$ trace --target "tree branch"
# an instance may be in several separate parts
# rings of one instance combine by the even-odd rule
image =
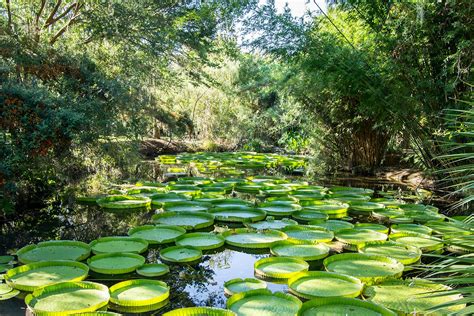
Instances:
[[[73,3],[68,7],[61,13],[56,17],[55,16],[62,2],[63,1],[59,0],[58,1],[50,14],[43,27],[46,28],[52,25],[61,19],[68,14],[74,9],[75,13],[76,11],[77,6],[82,6],[75,2]]]
[[[6,0],[6,4],[8,20],[8,31],[11,33],[13,33],[12,22],[12,17],[10,4],[10,0]]]
[[[42,15],[44,8],[46,4],[46,0],[41,0],[41,5],[39,10],[37,14],[36,13],[35,24],[36,28],[39,29],[38,25],[39,23],[40,16]]]
[[[70,26],[76,22],[78,17],[80,16],[80,10],[83,6],[83,4],[75,3],[74,14],[74,15],[51,39],[50,42],[51,45],[53,45],[57,40],[68,28]],[[71,10],[68,7],[67,11]],[[59,15],[62,17],[63,15],[64,14]],[[58,19],[60,18],[59,16]]]

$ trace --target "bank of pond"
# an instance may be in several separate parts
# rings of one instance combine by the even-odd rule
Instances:
[[[396,191],[376,191],[366,188],[339,186],[327,187],[296,178],[262,175],[243,176],[235,175],[219,178],[200,176],[189,177],[184,173],[169,182],[146,182],[118,185],[98,196],[77,196],[77,203],[98,205],[99,211],[117,214],[142,214],[143,210],[153,213],[146,223],[129,228],[126,236],[103,236],[88,243],[76,240],[52,240],[26,245],[13,254],[0,256],[0,269],[4,272],[0,286],[0,299],[23,300],[28,309],[36,315],[111,315],[149,312],[170,315],[394,315],[417,314],[443,315],[467,308],[462,295],[447,285],[436,283],[425,277],[426,265],[436,259],[436,255],[471,256],[474,226],[461,217],[451,218],[443,214],[437,207],[417,202],[412,194],[403,197]],[[169,308],[173,300],[179,300],[181,293],[173,293],[174,284],[165,277],[175,274],[172,280],[187,283],[186,273],[201,273],[203,261],[216,261],[229,250],[239,258],[223,268],[217,281],[202,285],[217,288],[227,300],[206,306]],[[211,166],[224,166],[213,157],[199,166],[203,172]],[[270,157],[257,166],[280,163],[288,160]],[[166,164],[176,164],[176,157],[165,156],[160,159]],[[203,158],[189,155],[179,158],[181,163]],[[296,160],[287,158],[299,168],[303,165]],[[458,305],[443,305],[457,300]],[[212,264],[206,263],[208,269],[212,270]]]

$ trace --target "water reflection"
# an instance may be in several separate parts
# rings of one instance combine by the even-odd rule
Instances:
[[[11,252],[28,244],[53,239],[71,239],[89,242],[102,236],[126,235],[128,230],[132,227],[150,223],[154,210],[138,210],[119,212],[107,212],[93,205],[73,205],[73,207],[50,207],[32,214],[20,215],[1,228],[0,254]],[[246,253],[244,249],[235,248],[231,249],[221,248],[204,252],[202,260],[196,265],[184,265],[170,264],[170,274],[157,278],[165,282],[171,287],[169,304],[157,311],[144,313],[140,315],[158,315],[166,311],[181,307],[200,305],[220,307],[225,307],[226,300],[223,284],[230,279],[254,277],[254,262],[261,258],[270,256],[268,250],[261,250],[256,253]],[[88,280],[102,283],[109,286],[126,279],[142,278],[134,273],[114,276],[95,273],[91,271]],[[0,302],[0,315],[25,315],[25,306],[22,299],[13,299],[5,302]],[[161,262],[159,258],[159,250],[169,245],[151,247],[144,255],[148,263]],[[268,283],[271,291],[281,291],[286,289],[286,285]]]

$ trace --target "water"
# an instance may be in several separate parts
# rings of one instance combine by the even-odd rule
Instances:
[[[133,227],[151,222],[151,217],[155,212],[150,210],[116,213],[106,212],[95,206],[74,205],[74,208],[50,207],[33,215],[22,216],[4,225],[2,232],[0,248],[0,255],[18,249],[27,244],[54,239],[71,239],[89,242],[102,236],[126,235],[128,230]],[[170,303],[162,309],[145,315],[158,315],[166,311],[181,307],[194,306],[211,306],[225,308],[226,299],[223,288],[224,282],[234,278],[246,278],[254,276],[253,264],[258,259],[269,256],[269,254],[252,254],[232,249],[221,248],[216,250],[205,251],[202,260],[196,265],[184,265],[170,264],[170,273],[157,279],[164,281],[171,287],[170,294]],[[5,301],[0,301],[0,315],[25,315],[26,307],[22,299],[16,298]],[[122,280],[141,277],[136,274],[116,276],[102,275],[91,272],[87,280],[100,282],[110,286]],[[144,255],[149,263],[161,262],[158,257],[160,248],[151,248]],[[271,291],[285,291],[287,285],[268,283]]]
[[[150,223],[154,210],[127,211],[120,213],[111,213],[100,209],[96,206],[77,205],[68,203],[68,205],[58,205],[50,206],[45,209],[18,215],[10,221],[1,224],[0,255],[12,252],[28,244],[53,239],[69,239],[89,242],[100,237],[109,236],[126,235],[128,230],[133,227]],[[159,278],[170,286],[170,303],[161,309],[145,315],[159,315],[166,311],[181,307],[194,306],[211,306],[225,308],[226,299],[223,286],[224,282],[234,278],[245,278],[254,277],[254,262],[261,258],[269,256],[268,250],[265,254],[256,254],[246,253],[241,250],[224,248],[217,250],[205,252],[201,261],[196,265],[182,265],[170,264],[171,273]],[[22,299],[15,298],[5,301],[0,301],[0,315],[25,315],[27,309]],[[108,276],[91,273],[88,280],[101,282],[109,286],[125,279],[138,278],[136,274],[116,276]],[[374,188],[395,189],[400,187],[384,182],[359,182],[354,183],[354,179],[336,182],[343,185],[353,184],[357,186]],[[148,263],[160,262],[158,258],[159,248],[151,248],[145,254]],[[269,289],[273,291],[287,291],[287,285],[268,282]]]

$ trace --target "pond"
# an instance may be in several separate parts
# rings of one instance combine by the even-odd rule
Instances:
[[[19,217],[5,224],[2,230],[2,242],[0,246],[0,255],[29,244],[58,239],[83,241],[87,243],[105,236],[126,236],[130,228],[154,223],[154,215],[163,211],[159,207],[153,206],[145,209],[123,210],[104,209],[97,205],[79,204],[69,200],[60,204],[55,204],[31,214]],[[169,303],[157,310],[141,313],[145,315],[158,315],[181,307],[196,306],[209,306],[225,308],[228,297],[224,294],[224,282],[237,278],[256,278],[265,279],[269,290],[273,292],[289,292],[286,280],[264,278],[255,274],[254,264],[257,260],[271,256],[268,247],[263,249],[246,249],[227,245],[216,249],[203,251],[203,257],[195,264],[178,264],[168,263],[171,272],[163,276],[154,278],[167,283],[170,288]],[[305,194],[315,194],[315,186],[301,183],[303,179],[299,176],[286,176],[292,180],[280,181],[282,174],[275,177],[256,177],[247,181],[250,186],[270,183],[267,194],[243,192],[234,186],[230,193],[226,192],[225,197],[246,200],[252,203],[258,203],[274,199],[283,201],[288,194],[280,194],[278,189],[292,187],[280,185],[291,183],[299,183],[290,190],[297,191],[302,195],[294,202],[307,207],[314,213],[312,207],[319,203],[306,202]],[[376,202],[391,201],[390,195],[403,193],[410,204],[416,196],[405,187],[383,181],[362,181],[355,179],[333,180],[316,183],[321,186],[321,192],[327,192],[324,186],[355,186],[376,191],[366,195],[370,190],[348,193],[341,193],[351,188],[339,187],[339,195],[334,188],[331,198],[343,203],[344,197],[369,196],[381,198]],[[111,275],[101,274],[91,271],[87,280],[111,286],[123,280],[144,278],[135,273]],[[0,301],[0,315],[24,315],[27,310],[23,298],[14,298],[6,301]],[[333,220],[354,224],[358,222],[379,223],[389,226],[388,215],[382,219],[354,212],[356,203],[352,212],[342,218]],[[151,245],[143,255],[148,263],[162,262],[159,255],[161,250],[174,243],[162,245]],[[229,229],[244,227],[242,224],[217,221],[213,226],[196,230],[205,232],[214,231],[220,233]],[[330,256],[340,252],[349,253],[353,252],[341,236],[338,240],[326,243],[331,247]],[[192,186],[203,188],[204,178],[184,179],[181,188]],[[179,168],[175,166],[167,167],[153,165],[154,170],[152,178],[143,180],[153,180],[164,175],[169,168]],[[321,260],[310,262],[309,270],[324,270]],[[306,238],[307,232],[288,232],[288,236],[293,233],[294,238]],[[121,186],[122,189],[144,188],[144,186]],[[404,273],[404,278],[417,274],[409,271]],[[276,215],[275,218],[290,218],[292,214],[281,216]],[[300,227],[309,222],[298,219]],[[143,190],[139,195],[148,196],[149,191]],[[265,172],[252,170],[253,175]],[[303,191],[305,187],[309,188],[310,192]],[[211,200],[210,195],[206,194],[206,199]],[[235,178],[244,179],[241,174]],[[192,195],[198,201],[199,195]],[[175,172],[181,170],[171,169]],[[165,188],[157,185],[159,189]],[[427,257],[422,260],[428,261]]]

